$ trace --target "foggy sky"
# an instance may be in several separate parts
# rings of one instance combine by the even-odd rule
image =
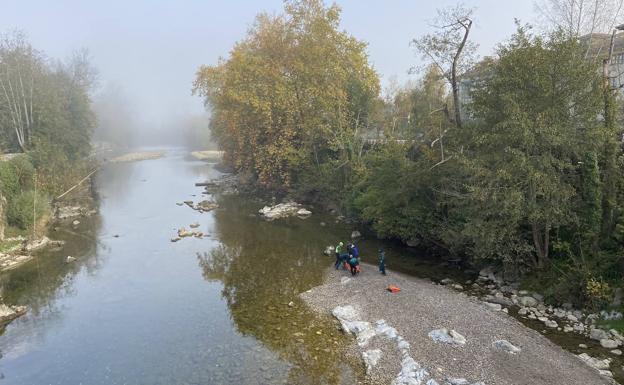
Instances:
[[[111,82],[121,87],[137,110],[137,120],[156,127],[166,125],[175,118],[198,114],[203,111],[202,100],[191,95],[191,84],[198,66],[202,64],[215,64],[219,56],[226,56],[235,42],[243,37],[258,12],[280,13],[282,8],[282,0],[253,1],[249,0],[217,1],[199,0],[172,1],[146,0],[115,0],[101,1],[67,0],[1,0],[0,31],[19,29],[25,31],[34,46],[54,58],[65,58],[74,50],[85,46],[90,50],[94,64],[99,71],[102,87]],[[422,61],[409,45],[410,40],[431,30],[427,22],[436,16],[435,8],[457,3],[457,1],[441,0],[434,2],[426,0],[337,0],[342,9],[342,27],[356,37],[369,42],[370,59],[385,84],[394,75],[401,83],[415,76],[408,74],[408,70]],[[533,0],[471,0],[463,3],[477,8],[472,40],[480,44],[480,54],[491,54],[495,45],[508,38],[515,29],[514,18],[529,21],[534,21]]]

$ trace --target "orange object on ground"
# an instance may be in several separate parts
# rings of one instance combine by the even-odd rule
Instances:
[[[389,285],[387,288],[387,290],[393,293],[396,293],[401,291],[402,290],[398,287],[394,285]]]

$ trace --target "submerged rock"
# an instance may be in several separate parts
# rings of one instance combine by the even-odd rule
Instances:
[[[196,210],[201,212],[205,212],[213,210],[219,207],[217,203],[207,200],[203,200],[193,207]]]

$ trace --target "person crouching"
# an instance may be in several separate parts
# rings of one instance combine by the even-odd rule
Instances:
[[[355,276],[359,271],[359,259],[353,255],[351,255],[349,260],[348,262],[352,276]]]

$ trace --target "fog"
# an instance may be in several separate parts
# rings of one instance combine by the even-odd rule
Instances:
[[[65,58],[78,48],[87,48],[99,75],[98,88],[93,92],[96,106],[101,123],[130,130],[126,136],[136,144],[181,143],[186,141],[180,136],[192,127],[206,129],[207,116],[201,99],[191,95],[192,82],[198,67],[203,64],[215,64],[220,56],[226,56],[234,43],[242,38],[257,13],[264,11],[271,13],[281,12],[282,4],[280,0],[256,1],[247,0],[229,1],[154,1],[150,0],[101,2],[72,0],[3,0],[0,21],[2,32],[18,29],[24,31],[35,48],[54,58]],[[370,59],[385,84],[395,77],[400,84],[410,80],[409,69],[420,64],[421,60],[408,45],[411,39],[430,30],[427,20],[434,18],[436,9],[457,1],[398,1],[346,0],[336,2],[343,8],[342,27],[358,38],[369,42]],[[530,22],[533,17],[532,1],[503,2],[495,0],[472,0],[465,3],[478,9],[475,15],[476,25],[472,39],[481,43],[480,54],[489,54],[495,46],[514,31],[514,16]]]

